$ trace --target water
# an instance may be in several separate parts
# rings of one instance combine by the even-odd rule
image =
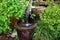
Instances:
[[[26,22],[25,26],[28,27],[32,26],[31,25],[29,22],[29,15],[31,14],[26,14]]]
[[[31,5],[27,8],[26,13],[26,24],[25,22],[24,26],[29,27],[32,25],[29,23],[29,16],[31,13],[32,1],[33,0],[29,0],[30,4]]]

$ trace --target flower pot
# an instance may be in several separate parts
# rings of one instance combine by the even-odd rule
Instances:
[[[37,24],[33,24],[29,27],[24,27],[23,24],[22,24],[18,22],[16,22],[15,25],[17,32],[19,39],[20,40],[32,40],[34,32],[35,26]]]

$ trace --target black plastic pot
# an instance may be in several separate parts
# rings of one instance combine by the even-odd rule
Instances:
[[[22,24],[18,22],[16,22],[15,25],[17,32],[19,39],[20,40],[32,40],[34,32],[35,26],[37,24],[33,24],[29,27],[24,27],[23,24]]]

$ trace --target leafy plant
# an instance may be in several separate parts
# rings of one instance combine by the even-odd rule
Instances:
[[[55,38],[60,37],[60,6],[56,4],[57,5],[50,5],[45,9],[44,13],[40,14],[40,19],[38,23],[34,34],[34,38],[32,39],[37,40],[38,38],[38,37],[42,40],[55,40]]]
[[[6,33],[4,32],[11,31],[10,24],[10,17],[14,16],[15,17],[17,18],[15,19],[23,19],[25,12],[26,7],[30,6],[29,5],[29,2],[28,1],[16,0],[0,0],[0,35],[2,32]]]
[[[36,15],[35,14],[31,14],[30,18],[34,19],[34,18]]]

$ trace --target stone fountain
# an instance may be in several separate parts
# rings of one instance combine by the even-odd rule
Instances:
[[[29,0],[30,4],[31,5],[27,8],[25,16],[25,20],[26,18],[25,23],[21,24],[21,22],[19,22],[19,21],[15,23],[15,25],[19,39],[20,40],[32,40],[34,32],[35,26],[36,26],[35,19],[31,20],[33,19],[30,19],[31,12],[32,4],[32,0]],[[30,24],[30,22],[31,22],[31,23]]]

